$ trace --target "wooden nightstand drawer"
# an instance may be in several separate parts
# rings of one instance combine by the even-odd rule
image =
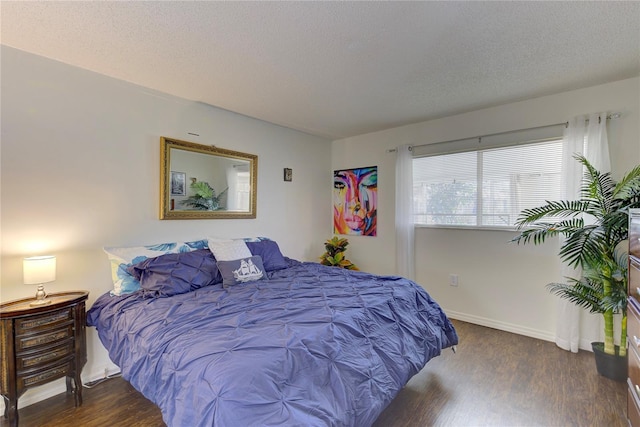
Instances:
[[[58,343],[62,340],[74,337],[73,323],[69,323],[61,328],[47,332],[33,335],[17,336],[15,344],[17,353],[33,348],[53,343]]]
[[[20,374],[21,373],[26,370],[32,370],[44,365],[52,363],[65,357],[73,354],[75,349],[73,340],[69,339],[65,344],[26,354],[20,355],[16,357],[16,368]]]
[[[636,304],[640,305],[640,259],[632,256],[629,256],[629,294],[630,298],[634,300]]]
[[[73,322],[73,314],[71,309],[65,309],[53,313],[49,313],[24,319],[18,319],[16,322],[16,334],[21,335],[53,328],[64,322]]]
[[[631,384],[628,384],[627,403],[627,416],[631,427],[640,427],[640,411],[638,399],[635,392],[631,388]]]
[[[65,377],[71,372],[73,372],[73,367],[72,360],[65,360],[48,368],[24,375],[19,377],[18,382],[19,381],[18,387],[27,388],[43,384],[59,378]],[[72,359],[72,355],[70,355],[68,359]]]
[[[630,299],[627,309],[628,314],[627,325],[627,333],[629,341],[629,347],[633,347],[634,350],[640,351],[640,313],[638,310],[637,303]]]
[[[640,400],[640,358],[636,349],[635,348],[631,348],[628,353],[628,381],[630,384],[632,391],[636,394],[636,398]]]
[[[82,405],[82,392],[81,371],[87,360],[86,347],[86,325],[85,302],[88,298],[88,293],[83,290],[48,294],[47,298],[50,302],[45,305],[31,306],[32,298],[26,298],[0,304],[0,358],[2,371],[0,377],[0,391],[5,401],[5,416],[9,427],[18,427],[18,399],[26,389],[44,384],[62,377],[66,377],[67,392],[74,395],[76,407]]]

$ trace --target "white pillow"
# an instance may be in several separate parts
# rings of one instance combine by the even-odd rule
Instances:
[[[244,240],[224,240],[209,238],[208,243],[209,249],[215,257],[217,261],[231,261],[246,258],[250,258],[252,255]]]

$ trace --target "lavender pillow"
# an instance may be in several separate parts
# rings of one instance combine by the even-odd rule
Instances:
[[[260,280],[268,280],[267,275],[260,256],[250,256],[252,257],[229,261],[217,261],[218,267],[223,279],[223,284],[224,288],[243,283]]]
[[[258,241],[247,241],[245,242],[252,255],[256,255],[261,257],[266,272],[288,268],[288,264],[280,250],[278,244],[272,240],[262,240]]]
[[[191,252],[168,254],[145,260],[137,264],[128,267],[127,271],[139,280],[145,296],[156,297],[166,297],[189,292],[207,286],[222,282],[222,277],[219,272],[215,258],[208,249],[199,249]]]

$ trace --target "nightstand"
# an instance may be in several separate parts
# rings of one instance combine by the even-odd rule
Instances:
[[[18,399],[28,388],[44,384],[59,378],[66,377],[67,393],[75,395],[75,406],[82,405],[82,385],[80,375],[87,358],[86,353],[86,340],[85,303],[89,293],[83,290],[50,294],[46,297],[53,302],[45,306],[29,307],[34,298],[27,298],[0,304],[0,356],[2,360],[2,377],[0,383],[0,391],[5,401],[5,418],[9,417],[9,426],[14,427],[18,426]]]

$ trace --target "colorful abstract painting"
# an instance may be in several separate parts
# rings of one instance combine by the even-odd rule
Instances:
[[[376,236],[377,228],[377,166],[340,170],[334,171],[334,187],[333,191],[334,205],[333,219],[334,227],[334,234]]]

